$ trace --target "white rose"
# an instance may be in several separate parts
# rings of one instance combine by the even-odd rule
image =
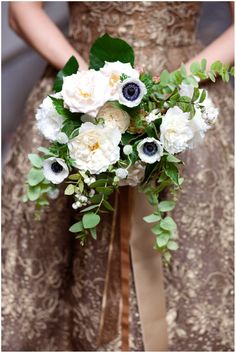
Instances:
[[[97,115],[98,111],[105,102],[109,99],[110,95],[108,83],[108,78],[98,71],[93,70],[80,71],[70,76],[64,77],[62,89],[61,93],[64,100],[65,106],[72,112],[77,112],[86,113],[93,117]]]
[[[100,118],[104,120],[104,125],[112,128],[116,127],[121,131],[119,132],[123,133],[128,129],[130,122],[130,118],[129,114],[125,111],[115,106],[114,107],[114,103],[108,102],[100,109],[98,113],[97,118],[98,119]]]
[[[109,166],[116,163],[120,157],[120,152],[119,143],[121,139],[121,134],[118,128],[111,128],[105,127],[101,125],[95,125],[89,122],[85,122],[87,123],[82,124],[80,130],[79,135],[69,142],[68,146],[71,158],[75,160],[75,165],[79,170],[88,171],[92,174],[99,174],[106,171]]]
[[[196,109],[196,112],[193,118],[190,118],[189,113],[184,113],[179,107],[175,107],[169,109],[166,114],[163,118],[160,128],[161,135],[160,139],[163,144],[165,149],[170,153],[173,154],[181,152],[188,148],[193,148],[200,144],[203,140],[206,132],[209,127],[207,125],[204,121],[200,109]]]
[[[144,177],[145,173],[145,166],[138,162],[136,162],[136,163],[128,168],[128,175],[126,179],[122,180],[119,181],[119,185],[122,186],[124,186],[129,185],[134,187],[135,186],[139,184],[140,184]]]
[[[213,101],[207,95],[206,99],[203,102],[204,110],[202,114],[202,117],[205,122],[208,126],[209,127],[212,125],[214,125],[217,119],[219,114],[219,110],[215,107]]]
[[[115,62],[105,62],[105,64],[100,70],[100,72],[106,76],[109,80],[109,86],[111,94],[111,98],[110,99],[114,100],[118,100],[119,95],[118,94],[118,87],[120,82],[120,77],[123,73],[124,74],[132,78],[139,78],[139,73],[137,70],[133,69],[130,63],[123,63],[119,61]]]
[[[61,129],[63,124],[63,117],[62,117],[57,113],[52,101],[50,97],[48,96],[47,96],[37,110],[36,114],[37,126],[37,127],[46,139],[53,141],[57,140],[57,136]],[[57,94],[53,95],[51,95],[58,98]]]

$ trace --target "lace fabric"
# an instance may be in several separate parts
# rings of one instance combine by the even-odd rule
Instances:
[[[81,246],[68,231],[69,225],[74,222],[75,215],[71,208],[71,200],[61,194],[43,213],[41,222],[34,221],[34,206],[20,202],[29,165],[26,154],[36,151],[36,147],[45,142],[36,130],[34,112],[42,100],[51,90],[55,73],[50,67],[35,87],[26,104],[25,117],[15,135],[9,158],[4,170],[3,183],[2,289],[3,325],[2,350],[62,351],[81,351],[92,350],[119,351],[121,346],[118,316],[120,299],[119,252],[119,235],[117,230],[112,266],[114,276],[109,290],[111,294],[110,311],[111,330],[116,338],[100,348],[95,345],[100,320],[102,299],[107,261],[107,254],[112,220],[110,216],[105,217],[99,229],[97,241],[90,239],[85,247]],[[214,129],[208,133],[205,144],[198,149],[183,154],[186,163],[184,169],[185,183],[173,215],[178,225],[180,248],[175,254],[170,268],[165,268],[165,285],[168,314],[167,318],[169,330],[169,349],[175,351],[233,351],[233,345],[233,150],[233,93],[230,87],[218,82],[214,86],[208,85],[210,95],[220,110],[220,117]],[[196,38],[195,30],[199,12],[199,2],[148,2],[69,2],[70,12],[70,40],[78,51],[87,59],[89,47],[96,37],[104,32],[124,38],[135,48],[136,62],[157,75],[165,67],[173,69],[199,51],[201,47]],[[133,277],[131,271],[130,300],[130,351],[143,351],[142,333]]]

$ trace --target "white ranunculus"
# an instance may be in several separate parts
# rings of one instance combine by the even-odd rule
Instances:
[[[134,78],[138,79],[139,77],[139,73],[137,70],[133,69],[130,63],[123,63],[119,61],[115,62],[105,62],[105,65],[99,71],[107,77],[108,77],[109,81],[109,86],[111,94],[111,100],[118,100],[118,89],[120,81],[120,77],[123,73],[124,74],[132,78]]]
[[[215,107],[213,101],[207,95],[206,99],[203,102],[204,110],[202,114],[202,117],[205,122],[209,127],[212,125],[214,125],[218,117],[219,113],[219,112],[218,108]]]
[[[120,157],[120,152],[119,143],[121,139],[121,134],[118,128],[111,128],[105,127],[101,125],[95,125],[89,122],[85,122],[87,123],[82,124],[80,130],[79,135],[69,142],[68,146],[71,158],[75,160],[75,166],[80,170],[84,171],[88,171],[92,174],[99,174],[106,171],[109,166],[116,163]]]
[[[139,184],[140,184],[144,177],[145,173],[145,166],[141,163],[140,162],[136,162],[136,163],[128,168],[128,174],[127,178],[119,181],[119,186],[127,186],[125,185],[133,186],[133,187],[138,185]]]
[[[123,168],[118,168],[115,172],[117,177],[120,179],[125,179],[127,177],[128,173],[127,169]]]
[[[148,137],[141,140],[137,146],[137,149],[139,157],[143,162],[150,164],[152,164],[158,161],[160,161],[161,157],[163,154],[163,148],[162,143],[154,138],[150,137]]]
[[[98,111],[103,105],[110,97],[109,84],[108,86],[109,81],[108,77],[104,76],[100,71],[96,71],[92,69],[85,71],[79,71],[75,74],[68,76],[64,77],[62,89],[61,93],[63,97],[65,106],[72,112],[86,113],[93,117],[97,115]]]
[[[62,127],[63,121],[63,117],[58,114],[55,109],[52,101],[50,97],[48,96],[47,96],[37,110],[36,114],[37,126],[37,127],[46,139],[53,141],[57,140],[57,136],[60,131]],[[58,94],[55,94],[54,97],[58,98]]]
[[[147,90],[145,84],[141,81],[139,79],[127,78],[121,83],[120,83],[118,88],[119,94],[119,103],[131,108],[137,106],[141,103],[142,99],[147,92]]]
[[[99,111],[97,117],[97,119],[101,118],[104,122],[104,125],[111,128],[116,127],[120,130],[121,133],[123,133],[128,129],[130,122],[130,117],[128,113],[120,108],[115,106],[112,102],[107,102]]]
[[[67,178],[69,174],[69,171],[67,166],[64,160],[60,158],[52,157],[50,157],[43,162],[43,169],[45,178],[55,184],[59,184],[63,182],[63,180]]]

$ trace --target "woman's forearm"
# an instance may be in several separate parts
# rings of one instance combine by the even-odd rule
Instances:
[[[219,60],[223,63],[226,64],[233,64],[234,60],[234,27],[233,25],[229,28],[219,37],[203,50],[193,58],[189,61],[186,64],[187,71],[190,72],[190,67],[193,62],[197,61],[201,61],[204,57],[207,61],[207,68],[205,69],[209,70],[211,65],[214,61]]]
[[[61,69],[70,57],[70,56],[74,55],[78,61],[82,70],[87,68],[87,64],[83,59],[71,45],[62,33],[45,12],[42,7],[42,2],[23,2],[9,2],[9,21],[13,30],[19,35],[43,57],[57,69]]]

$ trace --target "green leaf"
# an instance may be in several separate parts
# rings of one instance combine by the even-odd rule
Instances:
[[[174,209],[176,204],[174,201],[163,201],[159,203],[158,208],[161,212],[166,212],[170,211]]]
[[[97,235],[96,226],[95,228],[91,228],[90,230],[91,236],[94,237],[92,238],[96,240],[97,239]]]
[[[81,232],[83,230],[83,226],[82,221],[78,221],[80,222],[77,222],[70,227],[69,230],[70,232],[74,233]]]
[[[151,228],[152,233],[155,233],[153,234],[158,235],[162,233],[163,231],[164,230],[160,228],[160,224],[159,223],[157,224]]]
[[[106,200],[103,200],[102,204],[108,211],[112,211],[113,213],[114,209],[110,203]]]
[[[172,218],[173,217],[168,216],[163,219],[162,219],[160,223],[160,227],[165,230],[172,231],[176,230],[176,224]]]
[[[195,87],[194,89],[194,93],[192,99],[193,103],[194,102],[198,99],[200,94],[200,90],[199,89]]]
[[[201,61],[201,71],[205,71],[206,70],[207,62],[207,61],[204,57]]]
[[[171,260],[172,255],[171,254],[169,251],[166,251],[163,255],[165,261],[169,264]]]
[[[206,90],[203,89],[199,99],[199,103],[201,103],[205,100],[206,96]]]
[[[174,156],[172,155],[168,155],[167,157],[167,161],[171,163],[182,163],[182,161]]]
[[[80,116],[82,115],[79,113],[73,113],[69,110],[64,107],[64,103],[63,99],[58,98],[51,96],[49,96],[51,99],[56,110],[59,115],[67,119],[75,119],[77,120],[77,124],[75,126],[79,125],[80,124],[81,126]],[[64,121],[64,125],[66,122],[68,121]]]
[[[193,62],[190,67],[190,71],[194,74],[196,74],[199,70],[200,72],[201,68],[199,62]]]
[[[77,173],[76,174],[72,174],[68,177],[71,181],[72,180],[78,181],[81,177],[81,175]]]
[[[149,215],[145,217],[143,217],[143,220],[148,223],[151,223],[159,221],[161,218],[161,216],[157,214],[152,214],[150,215]]]
[[[90,183],[90,188],[94,188],[102,186],[106,186],[104,185],[108,184],[108,180],[106,179],[100,179],[95,182],[91,184]]]
[[[27,195],[30,201],[35,201],[39,198],[41,194],[41,190],[40,186],[32,187],[29,186],[28,188]]]
[[[83,225],[85,229],[90,229],[95,227],[99,224],[100,220],[100,216],[92,212],[88,212],[90,213],[86,213],[83,217],[82,220]]]
[[[214,73],[210,71],[208,74],[209,77],[211,81],[215,82],[216,81]]]
[[[27,195],[23,195],[21,199],[21,201],[25,203],[26,201],[27,203],[28,199]]]
[[[156,241],[156,242],[159,248],[160,247],[166,246],[169,240],[170,236],[168,233],[161,233],[161,234],[157,236]]]
[[[69,76],[77,72],[79,68],[79,65],[75,57],[73,56],[71,56],[71,57],[65,65],[62,70],[59,71],[56,77],[56,78],[53,89],[55,90],[53,91],[59,92],[61,91],[63,83],[63,77],[65,76]]]
[[[129,44],[122,40],[118,38],[114,38],[108,35],[109,34],[105,34],[98,38],[93,44],[90,51],[90,68],[97,70],[104,66],[105,62],[106,61],[110,62],[114,62],[119,61],[123,63],[130,63],[134,68],[134,53],[132,48]]]
[[[233,67],[231,67],[230,71],[230,75],[233,76],[235,75],[235,68]]]
[[[103,195],[101,194],[97,194],[93,196],[90,200],[93,204],[99,204],[101,201],[103,197]]]
[[[36,154],[28,154],[28,157],[34,167],[39,168],[41,168],[43,165],[43,161],[41,157],[40,157]]]
[[[181,69],[180,70],[183,77],[186,77],[187,75],[187,73],[185,65],[182,63],[181,65]]]
[[[65,195],[70,195],[74,194],[75,190],[75,189],[74,185],[70,184],[69,184],[66,188],[64,192]]]
[[[172,163],[168,163],[168,161],[164,167],[165,172],[168,177],[177,185],[179,185],[179,180],[178,182],[179,177],[179,173],[178,168]]]
[[[32,168],[29,173],[28,175],[28,179],[27,180],[29,185],[31,186],[35,186],[41,182],[43,181],[44,177],[43,171],[42,169],[38,169]]]
[[[83,193],[84,187],[84,182],[81,180],[79,183],[79,189],[80,193]]]
[[[112,187],[108,187],[107,185],[107,187],[103,187],[99,186],[100,187],[96,187],[96,191],[100,193],[103,193],[105,195],[109,195],[113,193],[114,189]]]
[[[170,79],[170,75],[168,71],[167,70],[163,70],[160,76],[160,84],[164,86],[168,84]]]
[[[95,204],[97,205],[92,205],[87,207],[80,211],[81,212],[86,212],[96,208],[99,207],[99,204]]]
[[[167,248],[170,250],[174,251],[178,249],[178,245],[175,241],[171,240],[170,240],[167,245]]]
[[[39,147],[36,149],[40,152],[44,153],[46,155],[54,155],[49,151],[50,150],[44,147]]]

